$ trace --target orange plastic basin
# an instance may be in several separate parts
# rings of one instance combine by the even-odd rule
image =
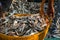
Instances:
[[[45,29],[41,32],[39,32],[33,35],[27,36],[10,36],[3,34],[0,33],[0,40],[44,40],[45,37],[47,33],[50,26],[49,22]],[[22,14],[22,16],[28,16],[26,14]],[[21,14],[18,14],[19,15],[21,16]],[[16,17],[17,15],[17,14],[15,15]],[[31,15],[30,13],[29,15]]]

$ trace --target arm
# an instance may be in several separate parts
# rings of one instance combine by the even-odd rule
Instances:
[[[49,2],[48,2],[48,10],[47,10],[47,15],[46,16],[43,9],[44,9],[44,3],[45,3],[45,0],[42,0],[41,7],[40,7],[40,14],[41,14],[41,16],[45,17],[47,25],[43,32],[41,32],[41,34],[40,34],[40,39],[44,39],[46,37],[46,35],[48,33],[49,28],[52,22],[53,21],[49,20],[50,16],[52,20],[54,16],[54,8],[53,5],[54,5],[54,0],[49,0]],[[45,16],[44,15],[45,15]],[[47,17],[46,17],[47,16]]]
[[[41,17],[43,17],[45,13],[44,12],[44,5],[46,0],[42,0],[41,4],[40,5],[40,13]]]
[[[48,8],[47,13],[48,17],[52,18],[53,20],[54,16],[54,0],[49,0],[48,4]]]

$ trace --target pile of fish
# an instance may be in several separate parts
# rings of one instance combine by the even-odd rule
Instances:
[[[27,16],[17,18],[13,17],[12,16],[8,17],[8,21],[6,18],[5,21],[2,21],[2,18],[0,21],[1,22],[0,25],[0,33],[12,36],[21,36],[32,35],[39,32],[43,31],[47,25],[43,17],[42,19],[39,15],[40,14],[35,14],[37,15]]]
[[[17,2],[13,2],[10,7],[10,12],[16,11],[14,12],[17,13],[24,13],[22,14],[27,13],[36,13],[34,14],[39,13],[40,3],[31,2],[27,2],[15,1]]]

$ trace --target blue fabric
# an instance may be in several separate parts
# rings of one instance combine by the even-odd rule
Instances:
[[[12,2],[12,0],[0,0],[0,1],[2,5],[2,10],[7,11],[10,6]]]
[[[45,40],[60,40],[60,38],[45,38]]]
[[[41,2],[43,0],[26,0],[29,2],[33,2],[31,1],[36,2]]]
[[[34,0],[34,2],[41,2],[41,0]]]

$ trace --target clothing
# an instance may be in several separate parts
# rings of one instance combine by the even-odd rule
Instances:
[[[2,6],[2,10],[5,11],[7,11],[10,6],[12,2],[12,0],[0,0],[0,4],[2,4],[0,6]]]

